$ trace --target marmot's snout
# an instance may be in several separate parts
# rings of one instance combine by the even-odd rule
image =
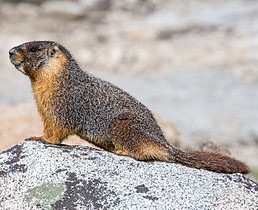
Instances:
[[[24,62],[23,57],[18,51],[17,47],[13,47],[15,48],[10,49],[9,54],[9,58],[11,62],[15,67],[18,70],[25,74],[23,67],[24,66]]]
[[[14,54],[15,52],[15,48],[12,48],[9,52],[10,59]]]

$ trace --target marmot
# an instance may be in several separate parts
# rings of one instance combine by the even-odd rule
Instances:
[[[13,48],[9,51],[11,63],[20,71],[30,78],[34,96],[36,101],[37,108],[44,125],[44,131],[43,136],[29,138],[39,140],[54,144],[59,144],[70,135],[77,135],[101,148],[114,153],[129,156],[137,160],[153,160],[177,163],[191,167],[224,173],[248,173],[249,169],[244,163],[229,157],[214,153],[195,151],[185,152],[169,144],[166,140],[161,129],[157,123],[149,109],[140,102],[126,92],[114,85],[110,83],[93,76],[82,70],[68,50],[58,43],[50,41],[32,41]]]

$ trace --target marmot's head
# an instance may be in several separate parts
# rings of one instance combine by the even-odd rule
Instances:
[[[29,42],[25,43],[13,48],[9,52],[10,60],[13,65],[20,71],[25,74],[31,76],[36,74],[40,71],[50,71],[58,67],[63,67],[63,64],[66,62],[67,58],[62,51],[66,50],[62,46],[55,42],[49,41],[35,41],[33,42]]]

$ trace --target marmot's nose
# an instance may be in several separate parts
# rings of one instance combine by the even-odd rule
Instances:
[[[15,51],[15,49],[13,47],[9,52],[9,56],[10,56],[14,55]]]

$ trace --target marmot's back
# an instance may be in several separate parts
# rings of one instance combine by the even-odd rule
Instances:
[[[63,79],[62,89],[57,90],[57,96],[54,100],[54,110],[59,110],[57,113],[58,119],[65,124],[73,129],[80,128],[89,135],[97,137],[102,137],[106,135],[113,119],[118,116],[127,115],[135,119],[135,128],[139,124],[142,131],[143,132],[157,138],[164,138],[163,134],[152,114],[144,105],[126,92],[112,84],[90,75],[80,69],[75,71],[69,71],[69,77],[64,75],[60,75]],[[65,95],[65,101],[62,95]],[[69,117],[70,114],[74,117]],[[63,107],[60,110],[59,107]]]

